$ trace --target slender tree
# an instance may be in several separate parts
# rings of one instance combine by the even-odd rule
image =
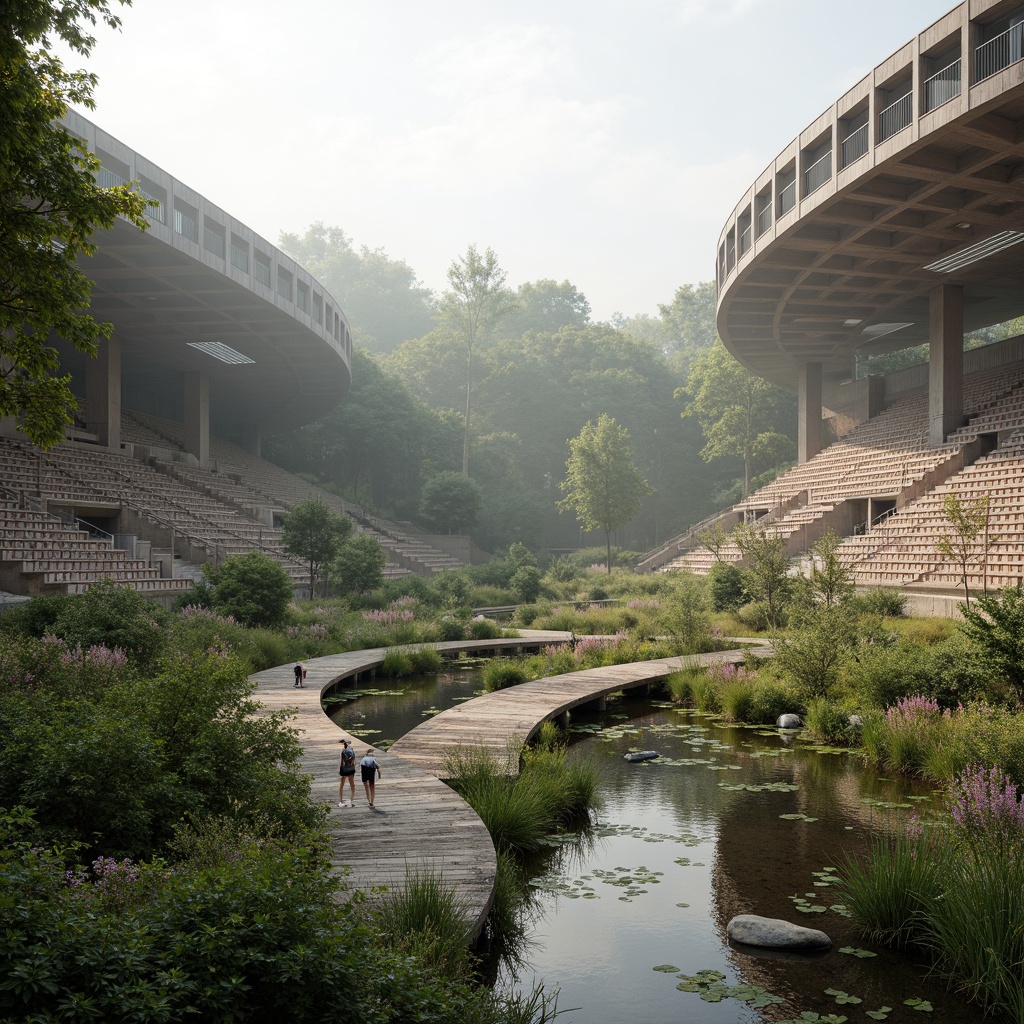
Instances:
[[[310,598],[314,596],[316,582],[337,553],[340,546],[352,530],[352,522],[348,517],[334,512],[324,501],[314,498],[310,498],[297,503],[282,522],[284,547],[286,551],[309,565]]]
[[[567,477],[559,486],[567,496],[557,504],[560,511],[572,511],[587,530],[603,529],[606,539],[606,566],[609,574],[611,570],[610,536],[612,531],[626,525],[636,514],[644,497],[654,493],[633,463],[628,430],[603,413],[596,424],[589,420],[576,438],[569,440],[570,455],[566,463]]]
[[[99,339],[111,337],[112,324],[96,322],[88,313],[91,283],[78,267],[78,256],[94,252],[93,234],[98,228],[111,228],[120,214],[144,230],[147,201],[128,184],[102,189],[94,181],[100,161],[81,149],[81,141],[57,123],[71,103],[91,109],[95,75],[66,69],[52,47],[57,38],[78,54],[88,58],[95,41],[89,30],[99,20],[114,28],[120,24],[107,0],[22,0],[0,4],[0,299],[0,416],[17,416],[26,435],[44,448],[59,442],[77,404],[70,388],[70,375],[61,375],[57,351],[45,343],[52,331],[81,351],[94,357]]]
[[[943,511],[950,527],[935,544],[936,551],[944,557],[956,562],[960,571],[966,606],[970,606],[970,593],[968,583],[968,567],[973,562],[982,562],[983,574],[987,576],[987,558],[989,545],[998,538],[990,536],[988,531],[989,509],[989,496],[985,495],[971,501],[963,501],[952,491],[944,497]]]
[[[448,270],[449,289],[442,297],[440,315],[443,323],[464,342],[466,358],[466,388],[464,422],[462,473],[468,475],[474,351],[477,345],[501,319],[517,307],[516,294],[505,286],[507,273],[499,267],[496,254],[489,247],[481,256],[475,245],[470,244],[465,255],[454,260]]]
[[[792,399],[778,388],[750,372],[731,356],[720,342],[693,359],[686,386],[676,392],[677,397],[691,399],[681,415],[697,417],[707,442],[700,455],[707,462],[726,456],[741,457],[744,465],[744,496],[748,495],[754,465],[771,466],[792,458],[794,447],[792,440],[782,430],[792,406]]]

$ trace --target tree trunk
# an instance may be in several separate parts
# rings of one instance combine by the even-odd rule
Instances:
[[[464,422],[464,432],[463,451],[462,474],[468,477],[469,440],[471,405],[472,363],[472,347],[470,345],[467,364],[467,392]]]
[[[606,571],[610,576],[611,570],[610,538],[610,531],[606,529],[605,531],[606,535]]]

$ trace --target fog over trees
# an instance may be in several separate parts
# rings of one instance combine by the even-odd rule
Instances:
[[[480,503],[471,534],[484,550],[501,551],[519,541],[538,553],[605,542],[556,509],[572,438],[605,415],[627,430],[637,471],[651,488],[634,517],[613,535],[616,546],[645,551],[721,507],[738,500],[746,482],[757,485],[757,475],[787,464],[792,448],[779,443],[744,465],[743,446],[711,443],[709,418],[691,407],[710,362],[728,376],[746,372],[723,350],[716,357],[715,283],[681,284],[655,316],[615,314],[608,322],[594,322],[588,298],[569,280],[539,279],[511,285],[496,253],[473,244],[452,259],[449,290],[439,297],[422,286],[413,268],[378,249],[356,245],[342,229],[315,223],[302,234],[283,234],[280,244],[326,284],[350,320],[355,340],[352,389],[336,409],[315,423],[266,443],[269,457],[386,516],[432,529],[422,496],[437,489],[439,475],[466,471],[480,489]],[[757,433],[795,436],[795,397],[765,385],[767,393],[757,397],[768,415]],[[727,402],[717,418],[730,415]]]

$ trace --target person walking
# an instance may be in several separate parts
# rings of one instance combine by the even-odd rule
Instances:
[[[296,687],[302,688],[304,684],[304,680],[306,676],[306,669],[303,663],[299,662],[295,664],[293,672],[295,680],[294,685]]]
[[[375,807],[375,784],[376,778],[382,776],[380,765],[373,755],[373,749],[369,748],[360,762],[361,776],[370,809]]]
[[[354,807],[354,786],[355,764],[355,753],[348,740],[342,740],[343,748],[341,754],[339,770],[340,778],[338,807],[346,806],[344,799],[344,792],[346,781],[348,782],[350,796],[347,806]]]

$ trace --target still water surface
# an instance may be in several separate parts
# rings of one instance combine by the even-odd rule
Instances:
[[[928,976],[923,965],[873,945],[855,933],[831,881],[846,855],[859,855],[873,831],[890,830],[902,815],[938,813],[938,797],[929,788],[879,776],[849,754],[830,752],[772,730],[737,728],[654,701],[626,696],[600,715],[574,717],[570,756],[589,758],[599,767],[601,808],[591,836],[557,851],[534,869],[523,963],[501,968],[499,986],[528,989],[536,980],[559,992],[564,1024],[770,1022],[818,1013],[821,1020],[980,1024],[984,1015]],[[427,716],[480,690],[477,676],[455,671],[440,676],[386,683],[332,709],[340,725],[371,742],[398,738]],[[739,912],[779,917],[826,931],[833,939],[832,953],[817,959],[771,959],[731,949],[726,938],[727,921]],[[729,995],[715,1002],[677,988],[680,976],[702,971],[719,971],[727,986],[757,986],[737,993],[769,1005],[756,1006]],[[659,750],[660,761],[631,764],[622,755],[641,748]],[[924,1013],[905,1004],[906,999],[926,1000]],[[873,958],[838,952],[843,948],[877,953]]]

